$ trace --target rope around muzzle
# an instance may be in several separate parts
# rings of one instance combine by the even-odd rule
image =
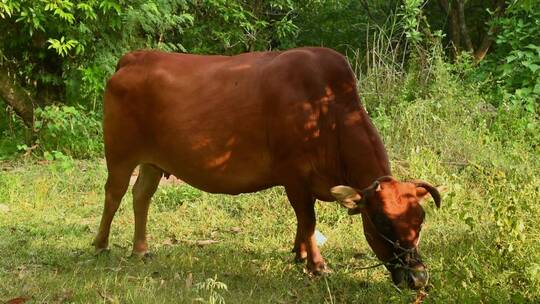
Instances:
[[[355,267],[356,270],[363,270],[375,268],[382,266],[388,266],[386,265],[392,266],[396,265],[392,263],[392,261],[399,260],[400,260],[401,257],[410,252],[404,251],[398,255],[394,255],[394,257],[392,260],[385,262],[381,262],[373,265],[361,267]],[[409,270],[415,270],[405,265],[399,265],[399,267]]]
[[[384,262],[384,261],[373,265],[356,268],[354,269],[360,270],[364,270],[376,268],[382,266],[393,266],[397,265],[391,262],[400,261],[403,265],[398,265],[399,267],[410,271],[415,270],[412,268],[407,266],[405,262],[401,259],[405,254],[415,253],[416,247],[412,248],[405,248],[400,245],[398,241],[393,241],[378,231],[376,227],[370,217],[366,213],[366,216],[371,224],[375,229],[378,233],[378,235],[393,246],[395,248],[403,251],[399,254],[394,254],[394,258],[392,260]],[[426,271],[427,274],[427,268]]]

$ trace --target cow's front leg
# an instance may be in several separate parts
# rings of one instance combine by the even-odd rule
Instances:
[[[317,246],[314,232],[315,230],[316,220],[314,206],[315,200],[307,187],[296,187],[288,186],[286,189],[287,196],[295,212],[297,219],[297,232],[295,240],[295,246],[293,250],[295,251],[297,260],[307,259],[307,268],[312,274],[319,275],[328,272],[323,258]]]
[[[297,215],[297,229],[294,244],[294,248],[293,246],[292,252],[295,253],[295,262],[299,263],[304,262],[307,258],[307,250],[306,243],[304,239],[301,235],[302,234],[301,229],[300,223],[298,219],[298,212]]]

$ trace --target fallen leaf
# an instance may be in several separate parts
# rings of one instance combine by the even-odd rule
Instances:
[[[7,301],[6,304],[20,304],[24,303],[30,299],[26,297],[18,297]]]
[[[112,246],[120,249],[125,249],[128,247],[115,243],[113,243]]]
[[[172,236],[168,238],[163,241],[163,245],[170,246],[178,244],[179,241],[178,240],[175,236]]]
[[[204,246],[213,244],[218,243],[220,242],[216,240],[211,240],[211,239],[209,240],[202,240],[196,241],[196,244],[199,246]]]
[[[192,287],[193,281],[193,277],[192,273],[188,273],[187,277],[186,278],[185,283],[186,289],[190,289]]]
[[[424,300],[427,296],[428,295],[425,291],[421,290],[420,290],[417,294],[416,298],[414,302],[414,304],[419,304],[423,303]]]
[[[72,302],[73,294],[73,292],[69,290],[64,290],[59,294],[58,294],[55,296],[56,302],[61,303],[68,302]]]
[[[122,270],[122,267],[104,267],[106,268],[102,268],[105,270],[114,272],[118,272]]]
[[[4,204],[0,204],[0,212],[4,213],[8,213],[10,211],[10,207]]]
[[[243,230],[239,227],[233,227],[229,229],[231,230],[230,231],[234,233],[239,233]]]
[[[114,302],[114,300],[111,296],[107,295],[104,291],[99,291],[98,289],[98,294],[107,302]]]

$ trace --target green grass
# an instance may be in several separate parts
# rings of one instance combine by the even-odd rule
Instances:
[[[331,203],[317,203],[318,229],[329,238],[321,250],[334,272],[325,278],[310,279],[303,271],[303,266],[294,264],[290,252],[295,229],[295,217],[281,188],[276,188],[255,194],[235,196],[211,195],[185,185],[162,186],[155,197],[149,220],[150,243],[154,256],[149,261],[129,258],[133,225],[130,197],[126,196],[114,222],[111,237],[111,253],[95,257],[90,244],[96,230],[102,208],[103,184],[106,172],[102,161],[76,161],[67,166],[54,162],[50,164],[12,163],[0,173],[0,204],[7,206],[0,213],[0,301],[22,296],[31,298],[31,303],[175,303],[210,302],[221,299],[228,303],[403,303],[415,300],[415,293],[408,291],[399,291],[393,287],[385,270],[381,268],[366,270],[357,269],[377,262],[362,235],[360,217],[349,217],[344,210]],[[476,303],[481,302],[507,302],[511,299],[538,300],[540,294],[508,257],[498,253],[494,223],[476,220],[471,227],[459,212],[467,205],[472,216],[486,216],[484,207],[461,201],[460,193],[467,189],[453,189],[444,197],[442,210],[437,210],[430,204],[425,205],[428,213],[421,249],[431,272],[431,281],[426,302]],[[531,253],[538,252],[538,233],[533,241],[525,242]],[[216,244],[197,246],[196,240],[219,240]],[[227,289],[212,287],[213,280],[224,283]],[[538,261],[538,253],[529,259]],[[241,227],[241,232],[235,232],[233,227]]]

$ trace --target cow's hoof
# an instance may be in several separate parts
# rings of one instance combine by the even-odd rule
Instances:
[[[306,271],[312,276],[323,276],[332,273],[332,270],[324,263],[317,263],[319,264],[309,265],[307,266]]]
[[[103,248],[95,248],[94,255],[97,256],[104,256],[109,255],[110,251],[111,250],[107,247]]]
[[[303,263],[307,260],[307,256],[298,256],[297,254],[294,258],[294,263],[301,264]]]
[[[295,250],[295,254],[294,261],[296,263],[304,263],[307,259],[307,252],[296,252]]]
[[[307,259],[307,253],[306,251],[300,252],[298,248],[297,249],[295,245],[291,251],[292,253],[296,253],[295,254],[294,262],[297,263],[304,263]]]
[[[153,255],[152,253],[148,251],[140,252],[136,251],[132,251],[132,253],[130,256],[130,258],[132,258],[144,260],[150,259],[154,256]]]

